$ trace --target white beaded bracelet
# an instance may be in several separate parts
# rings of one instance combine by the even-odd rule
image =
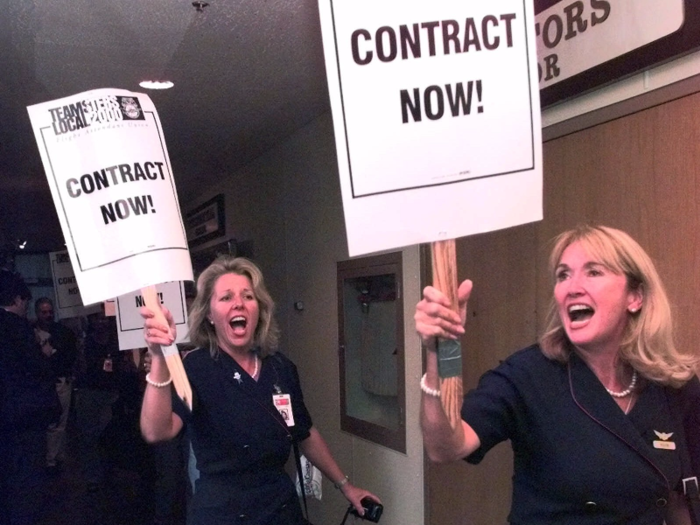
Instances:
[[[420,387],[423,392],[428,395],[439,398],[441,397],[441,391],[438,389],[434,389],[427,386],[425,382],[427,374],[424,374],[421,379],[420,382]]]
[[[151,385],[157,388],[162,388],[167,386],[171,384],[173,380],[171,375],[167,381],[161,382],[156,382],[150,379],[150,373],[148,373],[145,378],[146,382]]]
[[[333,482],[334,487],[339,490],[346,484],[349,482],[349,477],[346,475],[342,480],[335,482]]]

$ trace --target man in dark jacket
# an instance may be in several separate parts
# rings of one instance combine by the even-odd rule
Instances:
[[[48,297],[41,297],[35,301],[36,322],[34,328],[37,339],[40,343],[43,352],[49,359],[57,393],[61,404],[61,415],[58,423],[50,426],[47,432],[47,451],[46,462],[47,470],[53,474],[58,473],[59,463],[65,460],[65,449],[66,429],[71,403],[72,384],[75,363],[78,356],[77,339],[72,330],[55,321],[53,303]]]
[[[21,276],[9,271],[0,271],[0,463],[4,472],[0,479],[0,523],[12,525],[34,523],[38,520],[46,479],[45,467],[46,447],[45,433],[49,425],[56,422],[60,413],[60,407],[49,363],[36,340],[34,332],[27,318],[27,308],[31,295]]]

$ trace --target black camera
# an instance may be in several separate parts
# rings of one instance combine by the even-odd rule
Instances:
[[[349,512],[355,516],[359,517],[365,520],[376,523],[379,522],[381,516],[383,511],[383,505],[374,501],[368,497],[364,497],[361,501],[362,506],[365,512],[363,516],[360,516],[356,509],[351,505]]]

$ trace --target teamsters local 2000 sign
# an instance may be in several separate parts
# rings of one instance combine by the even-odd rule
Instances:
[[[172,172],[158,115],[148,95],[118,89],[101,89],[31,106],[28,110],[81,295],[86,305],[119,296],[147,286],[168,281],[192,280],[192,270]]]

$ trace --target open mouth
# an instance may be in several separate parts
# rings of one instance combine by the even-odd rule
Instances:
[[[234,329],[245,329],[247,325],[247,321],[245,317],[241,316],[237,316],[233,318],[229,321],[229,325]]]
[[[569,317],[572,322],[578,322],[585,321],[591,318],[595,312],[593,308],[587,305],[581,304],[577,304],[569,306],[568,311]]]

